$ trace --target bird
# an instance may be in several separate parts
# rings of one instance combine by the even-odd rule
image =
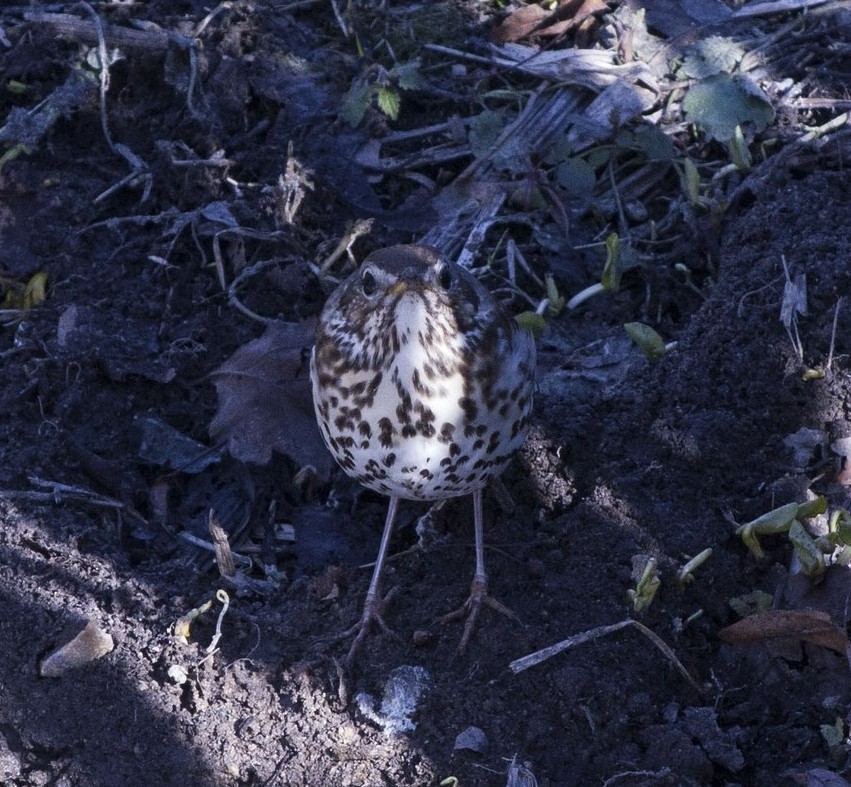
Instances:
[[[467,618],[458,651],[465,652],[483,602],[512,614],[489,594],[484,558],[482,491],[490,480],[500,475],[523,443],[532,412],[536,362],[535,338],[515,321],[477,277],[430,246],[410,244],[387,247],[372,252],[329,296],[319,317],[309,366],[314,407],[322,438],[343,471],[365,487],[390,498],[379,549],[360,620],[340,636],[355,636],[345,661],[350,665],[374,624],[387,633],[380,584],[400,500],[435,501],[472,494],[476,564],[469,596],[463,606],[440,619]]]

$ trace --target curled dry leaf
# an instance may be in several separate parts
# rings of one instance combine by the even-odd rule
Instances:
[[[830,649],[844,655],[849,644],[846,633],[834,623],[826,612],[815,610],[771,610],[751,615],[719,631],[719,637],[726,643],[736,645],[750,645],[763,643],[776,638],[792,638],[804,641]]]
[[[536,4],[519,7],[491,32],[492,40],[498,43],[519,41],[530,35],[551,36],[561,35],[578,26],[590,16],[608,10],[606,3],[601,0],[560,0],[556,8],[551,12]]]
[[[39,672],[42,677],[61,677],[71,670],[79,668],[111,652],[114,647],[113,638],[99,627],[96,622],[90,620],[82,631],[71,640],[55,650],[41,661]]]
[[[314,322],[289,323],[277,321],[269,324],[263,336],[241,347],[220,367],[210,375],[219,397],[219,408],[210,425],[211,436],[217,440],[225,440],[231,454],[241,461],[262,464],[270,462],[273,450],[285,454],[302,466],[313,465],[322,479],[328,478],[333,461],[321,438],[315,418],[312,401],[309,374],[309,358],[314,332]]]

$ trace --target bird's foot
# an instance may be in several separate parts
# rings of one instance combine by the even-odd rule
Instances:
[[[466,619],[463,633],[457,649],[457,654],[460,655],[464,653],[476,626],[477,620],[482,604],[486,604],[493,609],[520,624],[519,618],[507,607],[487,593],[487,577],[475,577],[472,582],[469,597],[461,607],[444,615],[438,619],[438,623],[442,625],[455,620]]]
[[[392,588],[383,598],[377,595],[365,601],[362,616],[356,624],[335,637],[335,642],[355,636],[345,660],[346,669],[351,667],[359,651],[370,632],[374,623],[384,633],[395,638],[399,637],[386,624],[383,618],[383,612],[396,593],[396,588]]]

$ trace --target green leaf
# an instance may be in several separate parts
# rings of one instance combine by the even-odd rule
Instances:
[[[425,80],[420,70],[421,62],[419,57],[407,63],[401,64],[394,67],[390,72],[391,77],[394,77],[400,89],[405,90],[411,90],[420,88],[425,85]]]
[[[768,611],[773,608],[773,596],[761,590],[755,590],[749,593],[732,598],[728,601],[729,605],[739,617],[744,618],[752,614]]]
[[[401,100],[397,91],[391,87],[382,85],[376,87],[377,104],[379,109],[388,117],[392,120],[397,120],[399,115]]]
[[[687,197],[691,205],[695,206],[699,204],[701,200],[700,193],[700,176],[697,167],[690,157],[686,157],[683,162],[684,172],[684,184]]]
[[[822,737],[830,748],[838,747],[844,744],[845,736],[845,727],[843,719],[837,716],[834,725],[821,724],[819,729]]]
[[[540,336],[546,326],[546,321],[543,316],[534,311],[525,311],[515,316],[515,320],[521,328],[528,331],[537,337]]]
[[[638,554],[632,558],[632,576],[636,583],[636,588],[627,591],[635,612],[639,613],[648,608],[651,604],[661,584],[661,580],[658,575],[657,560],[651,556]]]
[[[542,159],[545,164],[554,166],[566,161],[570,156],[572,152],[572,148],[566,134],[558,134],[548,148],[543,153]]]
[[[752,160],[740,126],[736,125],[732,139],[728,142],[728,148],[732,162],[741,172],[746,172],[750,170],[752,165]]]
[[[821,495],[798,505],[796,517],[802,519],[807,519],[827,512],[827,499]]]
[[[584,158],[575,157],[567,159],[556,168],[555,175],[557,182],[562,186],[569,196],[576,197],[587,197],[591,195],[596,183],[596,175],[592,168]]]
[[[502,112],[490,110],[486,110],[473,118],[470,125],[469,140],[471,151],[476,158],[480,159],[489,153],[505,125],[505,120]]]
[[[608,291],[614,292],[618,290],[622,272],[622,267],[621,246],[619,236],[615,233],[611,233],[606,239],[606,248],[607,256],[603,271],[601,278],[601,282],[604,288]]]
[[[809,577],[817,576],[825,571],[826,566],[823,554],[812,537],[796,519],[790,526],[788,537],[794,548],[802,568],[802,572]]]
[[[657,361],[663,357],[667,351],[664,340],[653,328],[645,324],[636,322],[632,322],[624,324],[624,328],[630,337],[651,362]]]
[[[711,36],[704,39],[700,39],[688,49],[682,64],[678,72],[678,76],[698,79],[705,78],[721,73],[730,73],[741,60],[745,53],[744,47],[731,39],[719,36]]]
[[[633,138],[633,144],[635,148],[643,153],[650,161],[670,161],[674,159],[675,155],[673,144],[668,136],[657,125],[639,125],[634,131]]]
[[[41,305],[46,300],[46,289],[48,277],[47,273],[43,271],[39,271],[32,276],[28,281],[25,287],[23,295],[23,309],[29,309]]]
[[[750,77],[743,74],[734,75],[719,74],[703,80],[690,88],[683,101],[683,109],[688,121],[697,125],[713,138],[724,143],[733,137],[736,127],[750,121],[759,132],[775,119],[774,109],[763,92]]]
[[[342,116],[351,126],[356,127],[360,124],[366,111],[370,104],[375,90],[375,86],[361,83],[356,83],[349,91],[344,98],[341,112]]]

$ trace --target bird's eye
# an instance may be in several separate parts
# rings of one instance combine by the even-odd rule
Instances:
[[[438,273],[438,281],[441,287],[448,290],[451,286],[453,281],[452,272],[449,266],[444,264],[441,267]]]
[[[362,273],[361,279],[363,292],[367,297],[374,295],[377,290],[377,282],[374,275],[371,271],[367,270]]]

